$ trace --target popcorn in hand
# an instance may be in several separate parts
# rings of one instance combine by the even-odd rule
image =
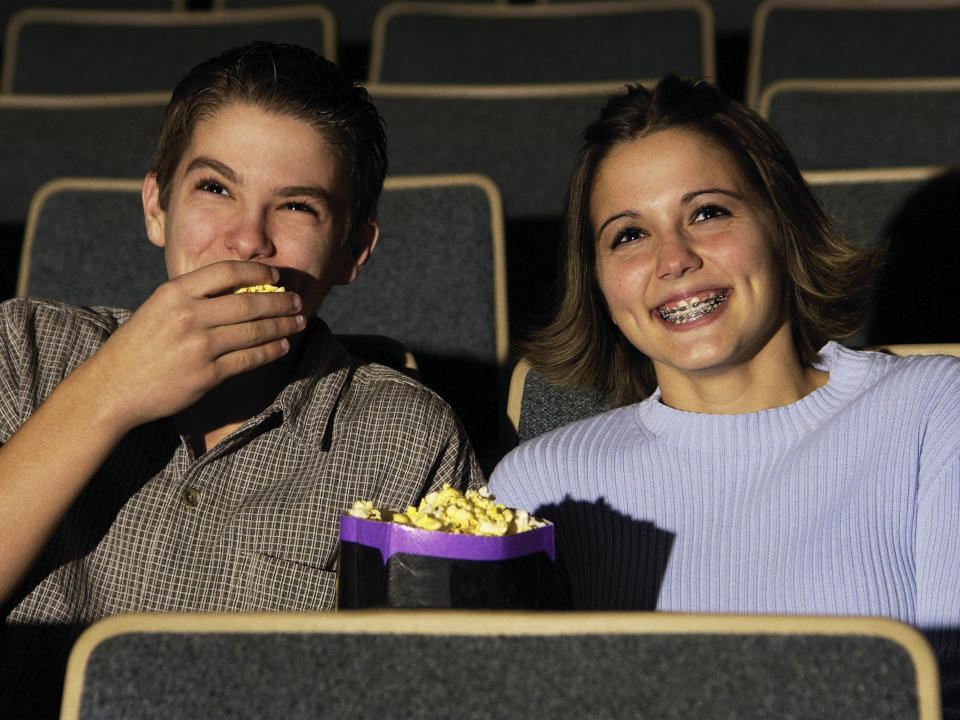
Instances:
[[[408,506],[404,512],[374,509],[371,501],[356,501],[349,513],[353,517],[412,525],[419,528],[453,533],[489,536],[500,536],[513,534],[545,526],[546,523],[532,516],[524,510],[514,510],[496,502],[494,497],[485,485],[478,491],[468,490],[463,494],[445,483],[441,490],[428,493],[420,502],[418,507]]]

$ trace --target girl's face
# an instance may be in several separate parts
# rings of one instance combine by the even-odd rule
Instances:
[[[661,387],[670,379],[712,376],[734,367],[750,366],[775,338],[784,352],[793,348],[784,298],[785,272],[775,249],[775,224],[765,203],[743,176],[728,151],[696,133],[673,128],[643,136],[615,147],[598,167],[590,195],[590,220],[596,244],[597,278],[612,318],[626,338],[652,361]]]

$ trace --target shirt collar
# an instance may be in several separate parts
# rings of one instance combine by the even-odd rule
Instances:
[[[337,341],[325,323],[319,317],[313,317],[305,330],[299,358],[291,379],[264,415],[279,411],[282,415],[282,427],[295,441],[315,446],[321,445],[331,426],[335,410],[342,392],[353,370],[349,355]]]

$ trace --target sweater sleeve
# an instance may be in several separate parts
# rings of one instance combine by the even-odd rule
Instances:
[[[916,552],[917,602],[917,624],[924,628],[948,627],[960,630],[960,452],[956,452],[952,458],[943,466],[935,480],[924,488],[918,502]]]
[[[924,631],[937,657],[942,686],[944,718],[960,718],[960,453],[944,466],[939,476],[921,496],[918,509],[916,553],[917,575],[917,626]]]
[[[920,459],[915,552],[916,572],[916,626],[926,634],[932,645],[939,664],[945,718],[960,718],[960,443],[960,385],[958,365],[951,364],[943,368],[930,401],[930,413],[923,431],[923,449]]]
[[[918,399],[926,408],[926,418],[921,430],[921,451],[919,456],[915,555],[917,586],[916,623],[921,628],[951,628],[960,631],[960,440],[960,364],[952,358],[939,358],[931,364],[927,392],[918,394]]]

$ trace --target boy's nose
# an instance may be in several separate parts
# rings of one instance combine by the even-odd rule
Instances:
[[[250,215],[239,219],[227,232],[224,239],[225,246],[235,255],[236,259],[247,260],[270,255],[274,251],[265,220],[261,215]]]

